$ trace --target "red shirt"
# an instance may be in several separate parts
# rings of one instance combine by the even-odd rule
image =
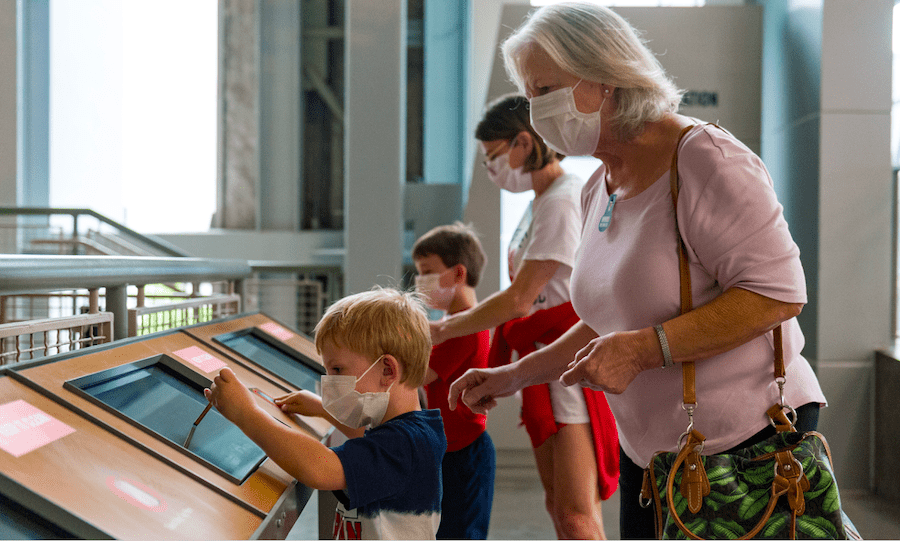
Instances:
[[[486,368],[488,364],[488,355],[490,344],[490,331],[486,330],[477,333],[448,340],[433,347],[429,365],[437,374],[438,378],[425,386],[429,408],[439,408],[443,420],[448,452],[457,451],[469,445],[486,430],[486,416],[474,413],[459,400],[455,410],[451,411],[448,404],[449,385],[470,368]]]

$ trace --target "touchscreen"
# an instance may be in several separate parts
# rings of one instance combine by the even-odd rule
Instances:
[[[194,422],[208,403],[203,394],[203,388],[209,385],[196,380],[196,373],[164,355],[155,362],[142,362],[118,367],[71,381],[67,383],[160,437],[182,447]],[[195,429],[187,450],[241,482],[253,472],[265,458],[264,452],[238,428],[212,408]]]
[[[215,337],[216,341],[284,379],[299,388],[316,393],[318,392],[317,386],[323,369],[317,369],[312,366],[320,366],[312,360],[305,361],[278,348],[256,335],[254,330],[226,334]]]

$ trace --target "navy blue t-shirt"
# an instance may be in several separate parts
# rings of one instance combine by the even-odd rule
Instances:
[[[442,494],[441,477],[441,465],[447,444],[439,410],[426,410],[405,413],[365,432],[363,437],[352,439],[333,449],[342,463],[346,480],[349,504],[338,504],[334,530],[335,539],[433,539],[439,526]]]

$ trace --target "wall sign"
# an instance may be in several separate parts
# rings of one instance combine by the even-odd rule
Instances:
[[[705,107],[718,107],[718,92],[704,91],[686,91],[682,98],[681,104],[682,106]]]

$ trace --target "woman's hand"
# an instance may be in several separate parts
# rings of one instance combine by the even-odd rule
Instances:
[[[224,417],[238,426],[241,427],[246,417],[255,411],[260,409],[256,403],[250,391],[240,381],[230,368],[224,367],[214,379],[210,387],[204,390],[204,395]]]
[[[564,385],[580,384],[589,388],[614,394],[621,394],[641,371],[652,367],[655,359],[661,367],[661,349],[651,340],[656,340],[655,336],[648,337],[646,330],[613,333],[593,339],[575,355],[575,360],[568,365],[568,369],[560,378],[560,382]]]
[[[290,414],[292,413],[310,417],[324,417],[324,410],[320,397],[306,390],[300,390],[274,399],[275,404],[285,413]]]
[[[483,369],[470,369],[451,385],[448,399],[450,410],[456,409],[458,399],[474,413],[485,414],[497,405],[497,398],[509,397],[522,388],[521,384],[512,369],[515,365],[508,365],[503,367]]]

